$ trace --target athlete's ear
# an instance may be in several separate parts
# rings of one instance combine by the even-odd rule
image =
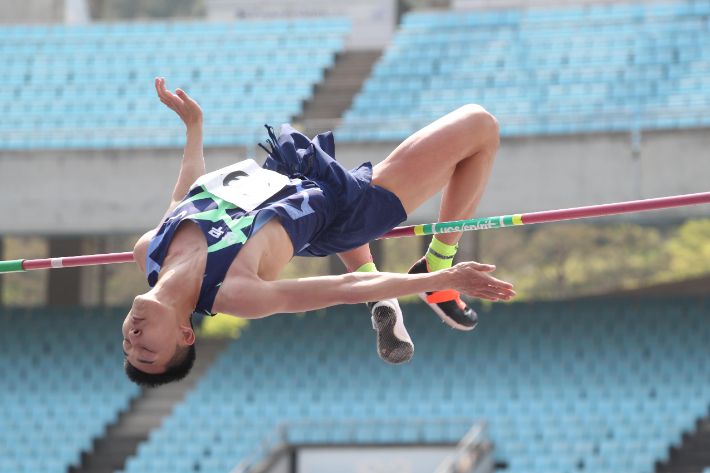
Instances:
[[[188,345],[193,345],[195,341],[195,336],[194,332],[191,327],[182,325],[180,327],[181,334],[184,342]]]

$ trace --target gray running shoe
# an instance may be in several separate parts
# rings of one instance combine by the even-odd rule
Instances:
[[[367,304],[371,311],[373,328],[377,331],[377,347],[380,358],[386,362],[392,364],[400,364],[409,361],[413,357],[414,347],[411,339],[404,325],[402,313],[399,305],[397,299],[382,300],[384,301],[371,302]]]

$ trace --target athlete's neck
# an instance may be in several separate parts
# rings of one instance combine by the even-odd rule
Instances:
[[[178,314],[184,314],[185,319],[189,321],[189,317],[195,308],[198,300],[201,286],[200,279],[194,276],[200,273],[190,268],[190,262],[179,262],[162,268],[159,280],[149,293],[162,305],[171,307]]]

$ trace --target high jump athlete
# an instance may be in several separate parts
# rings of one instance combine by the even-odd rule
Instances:
[[[492,115],[478,105],[464,106],[410,136],[374,169],[368,162],[349,172],[335,162],[333,133],[322,134],[311,140],[284,123],[278,140],[269,127],[271,149],[262,169],[247,160],[206,176],[203,156],[201,107],[179,88],[173,93],[166,89],[164,78],[154,80],[160,100],[179,115],[187,127],[187,140],[179,174],[170,205],[159,226],[142,236],[134,247],[135,259],[153,289],[136,297],[122,327],[126,374],[141,386],[154,386],[181,379],[189,372],[195,357],[191,314],[223,313],[250,320],[278,313],[307,311],[340,304],[368,303],[377,335],[378,355],[393,365],[410,360],[415,349],[404,325],[397,298],[418,293],[446,323],[460,330],[471,330],[477,323],[477,314],[460,299],[460,293],[491,301],[508,300],[515,295],[512,285],[487,275],[496,267],[471,261],[451,266],[461,233],[436,234],[427,253],[406,274],[378,273],[372,261],[368,244],[401,223],[410,213],[443,188],[439,221],[471,219],[483,194],[499,143],[498,123]],[[342,275],[283,280],[276,280],[293,256],[324,256],[337,253],[351,273]]]

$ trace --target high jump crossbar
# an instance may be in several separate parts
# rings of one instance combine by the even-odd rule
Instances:
[[[701,193],[599,205],[567,209],[519,214],[485,218],[399,227],[395,228],[384,235],[380,239],[407,237],[508,227],[622,214],[661,209],[682,207],[710,203],[710,192]],[[121,263],[134,261],[133,252],[27,260],[0,261],[0,273],[18,272],[41,269],[88,266],[92,265]]]

